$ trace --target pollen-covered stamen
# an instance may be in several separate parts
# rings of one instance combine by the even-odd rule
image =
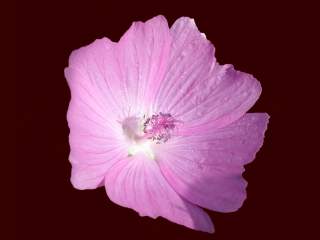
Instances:
[[[155,114],[153,115],[145,121],[144,126],[143,132],[145,133],[145,137],[153,140],[154,142],[158,144],[166,142],[169,139],[177,121],[170,115],[172,114],[165,113],[167,114],[163,113],[160,112],[159,114]]]

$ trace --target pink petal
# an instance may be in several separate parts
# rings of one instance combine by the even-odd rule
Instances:
[[[242,204],[246,197],[246,182],[242,177],[243,165],[248,163],[254,159],[256,153],[262,145],[265,132],[269,117],[266,113],[249,113],[226,127],[214,130],[206,127],[206,132],[193,132],[188,136],[172,139],[171,143],[159,149],[158,160],[163,174],[174,189],[183,197],[193,203],[212,210],[224,212],[231,212],[237,210]]]
[[[122,153],[126,153],[122,128],[120,122],[130,115],[135,115],[139,112],[144,111],[146,107],[142,101],[143,98],[149,98],[152,94],[152,88],[157,86],[158,81],[164,73],[166,66],[170,43],[169,29],[165,18],[158,16],[144,23],[134,23],[117,45],[106,38],[99,39],[88,45],[72,52],[69,61],[69,66],[64,70],[71,92],[71,99],[67,115],[70,134],[69,138],[71,150],[69,159],[73,166],[71,180],[74,186],[79,189],[94,188],[100,184],[107,169]]]
[[[225,126],[239,118],[253,105],[260,95],[261,89],[259,82],[251,75],[234,70],[231,65],[219,65],[216,61],[214,55],[214,48],[204,35],[199,32],[193,20],[189,18],[184,17],[178,19],[174,24],[170,30],[172,37],[172,48],[167,72],[157,94],[155,108],[157,112],[167,112],[173,114],[175,117],[189,125],[198,125],[210,122],[215,122],[215,127],[220,127]]]
[[[134,209],[136,211],[142,216],[148,216],[154,218],[161,216],[173,222],[195,229],[208,232],[213,232],[213,225],[208,215],[200,208],[181,198],[171,187],[164,178],[158,166],[155,161],[147,158],[142,155],[136,155],[136,156],[124,159],[113,166],[107,174],[105,179],[107,194],[112,201],[122,206]]]
[[[134,22],[130,28],[120,40],[117,46],[117,59],[122,72],[121,71],[122,76],[118,79],[124,82],[124,88],[123,89],[126,95],[126,102],[131,111],[135,113],[144,114],[148,112],[154,93],[163,77],[164,76],[168,61],[171,42],[171,38],[167,21],[163,16],[158,16],[149,20],[145,23],[139,22]]]
[[[206,82],[210,71],[215,66],[214,49],[212,44],[201,35],[192,19],[185,17],[177,19],[170,30],[170,32],[172,39],[171,49],[169,62],[166,74],[164,80],[162,81],[156,96],[155,109],[156,112],[169,112],[173,105],[178,104],[180,108],[184,103],[180,102],[182,97],[192,90],[195,85]]]
[[[81,108],[85,108],[85,114],[89,116],[101,114],[104,122],[108,123],[110,127],[118,127],[115,120],[119,117],[121,112],[119,113],[124,104],[123,99],[123,91],[118,81],[115,81],[119,70],[115,67],[116,64],[114,59],[115,51],[115,44],[106,38],[96,40],[87,46],[78,49],[72,52],[69,59],[69,66],[65,70],[65,75],[71,91],[71,99],[70,106],[77,104]],[[108,116],[106,120],[106,115]]]
[[[72,165],[71,178],[71,182],[74,187],[75,188],[80,190],[89,189],[94,189],[101,186],[104,186],[104,179],[106,171],[108,170],[113,163],[119,159],[120,158],[113,158],[107,157],[109,160],[104,163],[100,164],[74,164]]]
[[[106,169],[106,165],[119,155],[123,150],[123,145],[121,137],[122,131],[120,123],[110,121],[111,117],[111,113],[104,104],[106,104],[106,100],[102,100],[102,96],[99,91],[94,91],[93,87],[85,77],[75,68],[71,67],[65,70],[65,74],[69,82],[72,98],[70,102],[67,117],[70,130],[69,140],[70,144],[70,154],[69,159],[73,166],[71,178],[71,181],[75,188],[82,189],[90,189],[98,187],[103,180]]]

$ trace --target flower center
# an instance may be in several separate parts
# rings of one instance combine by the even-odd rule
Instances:
[[[171,133],[175,127],[176,120],[170,115],[172,114],[165,114],[160,112],[159,114],[154,114],[149,119],[148,117],[144,123],[144,127],[143,131],[145,134],[147,138],[151,139],[157,144],[164,143],[171,137]]]
[[[122,124],[123,131],[128,141],[129,141],[128,156],[132,156],[138,153],[143,153],[150,158],[154,160],[153,145],[156,144],[161,144],[166,142],[170,139],[172,131],[174,130],[177,121],[169,114],[165,114],[160,112],[159,114],[154,114],[150,117],[146,118],[146,117],[141,118],[135,117],[130,117],[125,119]]]

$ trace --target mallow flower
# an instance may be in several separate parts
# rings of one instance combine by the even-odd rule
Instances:
[[[252,75],[235,70],[232,65],[221,65],[216,61],[214,45],[199,31],[193,19],[181,16],[170,29],[164,16],[157,16],[145,22],[134,22],[117,43],[105,38],[99,39],[88,45],[72,52],[69,59],[69,65],[65,70],[65,76],[71,91],[71,99],[67,114],[69,129],[70,154],[69,159],[72,165],[71,182],[76,189],[94,189],[103,185],[111,201],[121,206],[133,209],[141,216],[156,218],[160,216],[178,224],[194,229],[214,233],[214,226],[209,216],[202,208],[220,212],[233,212],[240,208],[246,198],[246,189],[247,183],[242,176],[244,165],[252,161],[262,144],[269,117],[267,113],[246,113],[258,99],[261,92],[261,85]]]

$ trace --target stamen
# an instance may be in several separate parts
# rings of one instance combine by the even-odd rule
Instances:
[[[165,113],[167,114],[159,112],[159,114],[155,114],[153,115],[145,121],[144,126],[143,132],[145,133],[145,137],[149,139],[152,139],[157,144],[163,143],[167,141],[171,137],[171,133],[175,127],[175,123],[178,122],[170,115],[172,114]]]

